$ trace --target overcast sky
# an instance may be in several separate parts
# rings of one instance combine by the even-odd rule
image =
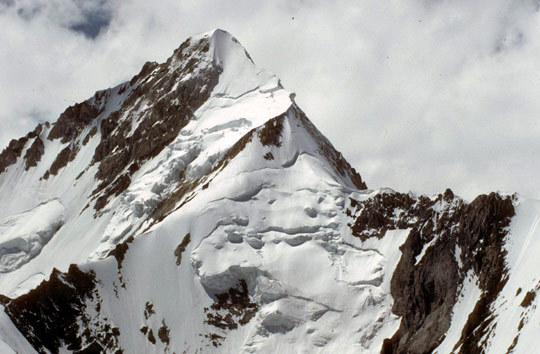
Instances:
[[[163,61],[189,36],[216,28],[225,29],[238,38],[258,65],[278,75],[287,89],[297,93],[296,101],[318,127],[360,172],[370,188],[387,186],[403,192],[436,193],[449,186],[459,195],[471,200],[477,194],[494,190],[517,191],[527,196],[539,198],[540,154],[540,0],[382,0],[332,1],[283,0],[273,1],[233,0],[226,1],[138,0],[0,0],[0,146],[5,146],[11,138],[22,136],[39,122],[54,121],[67,106],[90,97],[97,90],[107,88],[129,79],[140,70],[145,61]]]

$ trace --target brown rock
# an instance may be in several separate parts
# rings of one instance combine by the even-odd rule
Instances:
[[[61,114],[48,135],[48,139],[52,140],[61,138],[61,142],[65,143],[74,141],[88,124],[100,114],[100,110],[88,100],[87,101],[68,107],[65,112]]]
[[[434,213],[432,208],[426,204],[417,212],[418,222],[414,225],[405,243],[401,246],[402,256],[393,275],[391,283],[391,292],[394,299],[393,313],[402,317],[401,326],[392,338],[384,341],[382,353],[427,353],[432,351],[439,345],[450,325],[451,313],[456,300],[458,286],[463,282],[464,276],[469,270],[473,270],[479,279],[479,286],[483,292],[464,328],[459,343],[462,353],[482,353],[483,349],[480,340],[487,332],[491,319],[490,306],[506,282],[505,277],[503,239],[506,234],[506,228],[515,212],[510,198],[491,193],[477,197],[471,204],[457,203],[448,212]],[[438,240],[428,248],[421,261],[416,265],[416,257],[432,236],[437,234]],[[456,243],[462,251],[461,260],[463,268],[459,269],[454,254],[454,250]],[[437,217],[436,222],[429,227],[427,221]],[[445,200],[450,200],[450,192],[444,195]],[[440,195],[438,201],[444,196]]]
[[[40,160],[44,152],[44,144],[40,137],[38,137],[40,136],[36,137],[34,141],[30,147],[26,152],[24,158],[26,162],[25,170],[29,170],[31,167],[35,167]]]
[[[38,137],[42,130],[42,124],[39,124],[33,131],[29,133],[25,136],[19,139],[13,139],[0,155],[0,173],[4,172],[10,165],[14,164],[21,155],[25,145],[30,139]],[[37,149],[39,146],[34,147]]]
[[[131,84],[137,86],[126,100],[120,110],[112,114],[100,123],[101,140],[94,153],[93,163],[100,163],[95,176],[103,182],[93,191],[93,195],[100,195],[94,209],[99,210],[105,206],[110,195],[117,195],[130,186],[124,181],[128,180],[115,178],[127,169],[130,174],[134,172],[130,166],[138,166],[158,154],[175,139],[179,132],[192,118],[194,113],[208,98],[213,88],[217,84],[221,68],[215,65],[202,68],[197,76],[187,76],[199,61],[200,53],[209,50],[204,40],[199,45],[188,49],[188,43],[184,43],[174,54],[181,63],[177,71],[171,74],[167,69],[172,59],[163,64],[146,63],[140,73],[132,79]],[[126,116],[126,112],[136,108],[143,101],[153,103],[153,107],[136,117]],[[138,121],[136,130],[130,135],[133,118]],[[157,68],[159,72],[150,76]]]
[[[74,160],[78,152],[79,147],[73,147],[67,146],[62,150],[53,162],[48,170],[43,177],[44,179],[48,179],[50,175],[57,175],[59,170],[64,167],[70,162]]]

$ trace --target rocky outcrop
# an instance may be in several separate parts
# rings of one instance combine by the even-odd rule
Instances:
[[[0,173],[5,171],[8,167],[16,162],[17,158],[21,156],[23,148],[28,140],[28,138],[24,137],[16,140],[14,138],[9,144],[2,152],[0,155]]]
[[[461,353],[482,353],[484,343],[480,340],[490,331],[489,327],[494,318],[491,314],[490,306],[495,300],[506,283],[508,274],[505,265],[506,252],[503,247],[504,241],[511,218],[516,214],[510,197],[503,198],[494,192],[490,194],[479,196],[465,209],[461,219],[457,240],[463,252],[462,257],[464,268],[473,270],[478,277],[478,286],[482,290],[482,294],[473,311],[470,315],[463,330],[461,338],[457,345],[461,345]]]
[[[402,317],[401,325],[398,331],[390,341],[385,341],[384,353],[429,353],[439,345],[450,325],[452,309],[456,301],[457,290],[463,279],[463,275],[460,271],[454,254],[455,248],[455,235],[451,232],[456,226],[463,211],[463,204],[460,200],[440,214],[434,211],[430,203],[421,203],[421,207],[417,209],[418,220],[414,224],[406,241],[401,247],[402,255],[400,260],[392,277],[391,286],[391,292],[394,299],[393,312],[397,315]],[[425,250],[422,258],[418,260],[419,255],[430,242],[434,242]]]
[[[257,134],[260,141],[263,146],[267,146],[272,145],[278,147],[282,145],[281,139],[281,135],[283,130],[283,121],[285,117],[286,113],[285,113],[269,121],[259,130]]]
[[[67,108],[60,116],[49,133],[48,140],[61,139],[62,144],[63,143],[74,141],[86,127],[91,122],[101,113],[100,110],[93,101],[99,100],[103,96],[102,91],[96,93],[94,98],[81,103],[76,104]]]
[[[41,138],[38,136],[26,152],[24,158],[26,162],[25,166],[25,170],[29,170],[31,167],[35,167],[41,159],[44,152],[44,144]]]
[[[385,340],[382,353],[430,353],[442,342],[450,325],[452,309],[456,301],[457,291],[467,272],[471,271],[478,276],[479,284],[482,294],[467,322],[458,345],[461,353],[481,353],[483,343],[479,340],[487,333],[491,320],[489,305],[494,301],[505,283],[505,277],[503,239],[514,211],[511,198],[494,193],[479,196],[469,205],[456,197],[449,190],[435,198],[418,197],[397,193],[382,193],[361,202],[351,200],[352,211],[347,212],[355,219],[350,225],[354,235],[364,240],[370,237],[382,237],[387,230],[411,228],[408,238],[401,247],[402,255],[391,280],[391,292],[394,299],[393,312],[402,318],[400,328],[391,339]],[[456,246],[462,251],[458,260],[455,252]]]
[[[134,238],[135,237],[131,236],[123,242],[118,244],[113,250],[109,252],[108,257],[112,256],[116,259],[118,266],[119,271],[121,271],[124,258],[127,251],[129,247],[129,244],[133,242]]]
[[[190,243],[191,239],[190,235],[188,232],[184,237],[182,241],[175,250],[174,254],[177,260],[176,259],[176,264],[180,266],[182,259],[182,255],[186,249],[187,245]]]
[[[48,170],[44,173],[43,179],[48,179],[52,175],[57,175],[60,169],[64,168],[70,162],[74,160],[79,150],[79,146],[70,146],[72,145],[66,147],[61,151],[53,162]]]
[[[205,322],[211,326],[224,330],[233,330],[250,322],[260,308],[256,303],[252,302],[250,298],[246,281],[241,278],[237,287],[231,287],[227,292],[215,294],[215,303],[209,308],[204,309],[207,318]],[[224,338],[215,333],[209,333],[204,336],[209,339],[214,347],[218,347]]]
[[[353,199],[350,200],[350,204],[354,211],[347,210],[348,215],[354,214],[354,221],[348,225],[352,228],[353,235],[363,240],[373,237],[382,238],[387,230],[396,229],[405,229],[414,225],[417,221],[418,217],[425,218],[430,207],[434,205],[435,201],[423,196],[417,199],[413,199],[410,195],[399,193],[380,193],[369,199],[359,202]]]
[[[11,140],[7,147],[0,154],[0,173],[4,172],[10,165],[15,164],[17,160],[21,155],[25,146],[29,140],[34,138],[38,139],[43,127],[40,123],[33,131],[29,133],[25,136],[21,138]],[[39,154],[39,143],[34,142],[32,146],[36,143],[36,146],[32,148],[38,152]],[[38,154],[30,153],[36,159]],[[32,160],[32,156],[28,157]],[[41,157],[42,151],[39,157]]]
[[[92,318],[85,312],[92,301],[99,300],[99,296],[95,290],[96,284],[95,274],[85,272],[75,265],[71,265],[67,273],[63,273],[55,269],[48,280],[43,282],[35,289],[15,299],[2,298],[6,312],[19,330],[39,353],[58,353],[60,348],[64,346],[69,350],[78,353],[93,353],[102,352],[121,353],[117,338],[120,333],[118,329],[103,321],[99,322]],[[101,304],[97,301],[97,305],[94,310],[99,313]]]
[[[130,84],[136,86],[124,103],[122,108],[105,119],[100,124],[101,140],[95,151],[92,163],[100,163],[96,175],[101,182],[92,194],[101,196],[100,202],[95,204],[95,209],[99,210],[105,206],[109,197],[120,193],[127,188],[126,178],[120,179],[116,178],[124,172],[129,175],[135,172],[143,162],[157,155],[174,140],[180,131],[193,117],[194,112],[207,100],[212,90],[217,84],[222,69],[214,62],[202,67],[200,60],[209,50],[209,40],[202,40],[193,46],[188,39],[165,64],[146,63],[140,73],[131,80]],[[138,110],[144,102],[151,107],[135,118],[130,112]],[[180,65],[170,72],[173,59]],[[195,69],[199,70],[197,75],[192,75]]]

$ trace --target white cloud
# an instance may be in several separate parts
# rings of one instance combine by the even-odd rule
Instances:
[[[0,19],[3,33],[0,37],[0,120],[5,128],[0,133],[0,145],[32,128],[39,119],[54,120],[66,106],[91,96],[94,91],[114,85],[135,75],[146,60],[164,61],[187,36],[217,27],[224,28],[237,36],[260,66],[278,74],[288,89],[297,92],[297,101],[315,123],[362,174],[370,187],[390,186],[403,191],[438,192],[449,186],[459,194],[472,198],[475,194],[495,190],[517,191],[540,198],[535,176],[539,175],[540,131],[540,101],[536,97],[540,89],[540,34],[538,3],[531,0],[509,2],[501,0],[377,1],[292,1],[256,2],[247,0],[217,1],[186,1],[160,0],[152,2],[138,0],[98,3],[111,14],[111,21],[94,40],[69,29],[84,20],[91,2],[60,0],[41,2],[41,9],[27,19],[18,14],[21,7],[31,10],[36,1],[0,2]]]

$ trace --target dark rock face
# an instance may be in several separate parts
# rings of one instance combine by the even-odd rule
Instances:
[[[168,345],[170,344],[170,331],[168,327],[164,321],[162,321],[162,326],[159,328],[158,333],[158,337],[160,340],[162,342]]]
[[[461,339],[458,343],[461,347],[461,353],[482,353],[484,343],[479,340],[489,331],[489,326],[493,319],[491,315],[490,306],[497,297],[507,281],[507,271],[505,267],[505,259],[506,253],[502,245],[511,219],[515,214],[514,208],[510,198],[503,198],[495,193],[477,197],[467,208],[460,222],[458,241],[463,251],[463,261],[465,269],[472,269],[478,277],[478,286],[482,290],[482,294],[473,311],[470,315],[462,333]]]
[[[283,129],[283,120],[286,113],[285,113],[269,121],[264,125],[262,129],[259,130],[258,135],[260,141],[263,146],[274,145],[272,146],[280,147],[282,144],[281,140],[281,136]]]
[[[480,339],[486,332],[491,321],[489,305],[494,301],[505,283],[503,239],[514,212],[511,198],[494,193],[478,196],[470,205],[457,198],[449,190],[432,199],[423,196],[416,198],[401,193],[383,193],[362,202],[351,200],[352,211],[347,212],[355,219],[350,225],[354,235],[364,240],[370,237],[382,237],[386,230],[411,228],[408,238],[401,247],[402,256],[394,272],[391,283],[391,291],[394,301],[393,312],[402,318],[400,328],[391,339],[384,340],[382,353],[430,353],[441,343],[450,325],[452,309],[456,301],[458,287],[463,281],[468,271],[472,271],[478,276],[479,286],[483,293],[474,310],[470,315],[458,344],[462,353],[482,353]],[[456,259],[455,250],[458,246],[461,250],[460,260]],[[423,249],[432,241],[421,258],[417,260]],[[439,207],[433,208],[437,202]],[[458,262],[462,263],[461,269]]]
[[[140,332],[146,336],[148,341],[154,345],[156,344],[156,340],[153,329],[149,327],[151,325],[147,324],[140,328]],[[145,305],[144,313],[145,323],[155,314],[153,307],[153,303],[147,301]],[[164,322],[161,324],[163,325],[158,331],[158,337],[160,329],[162,331],[161,337],[162,335],[165,339],[164,335],[166,332],[167,338],[169,338],[169,330],[166,326]],[[162,329],[164,326],[166,331],[164,334]]]
[[[175,250],[174,253],[177,259],[176,262],[177,265],[180,265],[182,260],[182,255],[185,250],[191,239],[190,237],[190,233],[187,233],[184,237],[182,241]]]
[[[418,217],[425,218],[428,216],[430,207],[437,202],[422,196],[417,200],[406,194],[396,193],[382,193],[362,202],[358,202],[351,198],[351,204],[355,218],[354,222],[350,225],[354,236],[358,237],[364,240],[370,237],[383,237],[386,231],[390,229],[405,229],[414,225]],[[396,210],[398,210],[398,216],[394,215]],[[348,213],[352,215],[350,211]]]
[[[191,120],[195,111],[208,99],[211,92],[217,83],[222,69],[213,63],[199,67],[197,75],[191,75],[200,63],[200,59],[209,49],[209,41],[203,40],[190,47],[188,39],[165,64],[146,63],[140,73],[132,79],[130,84],[135,87],[120,109],[102,121],[100,125],[101,140],[95,151],[92,163],[100,163],[96,175],[101,182],[92,193],[102,199],[94,205],[97,211],[105,206],[110,196],[119,194],[129,186],[128,176],[137,171],[141,163],[157,155],[176,138],[181,129]],[[137,117],[128,112],[136,111],[145,103],[152,105]],[[170,66],[174,59],[180,66],[170,73]],[[132,133],[133,120],[137,120],[137,126]],[[119,178],[124,172],[128,175]]]
[[[382,237],[387,230],[411,228],[411,232],[401,248],[402,256],[392,278],[391,291],[394,301],[393,312],[402,317],[401,327],[391,340],[386,340],[383,349],[383,353],[428,353],[439,344],[438,340],[446,331],[450,324],[451,310],[454,304],[457,287],[460,282],[458,264],[454,257],[455,244],[450,235],[450,231],[459,218],[463,204],[462,200],[454,198],[452,192],[434,198],[422,196],[414,198],[407,194],[395,193],[382,193],[362,202],[351,200],[351,205],[354,209],[351,215],[355,215],[355,219],[351,226],[354,235],[364,240],[370,237]],[[417,263],[416,258],[421,252],[424,245],[433,241],[434,245],[428,248],[422,259]],[[433,208],[438,202],[441,208]]]
[[[5,298],[3,300],[7,313],[15,325],[37,351],[41,353],[48,351],[55,353],[59,353],[59,348],[65,345],[67,349],[77,353],[111,352],[118,353],[123,352],[118,346],[119,329],[107,323],[90,319],[86,313],[89,301],[97,302],[96,310],[99,314],[100,306],[99,296],[95,290],[96,285],[95,274],[84,272],[75,265],[71,265],[67,273],[62,273],[55,269],[48,280],[43,282],[34,290],[13,300]]]
[[[81,103],[76,104],[67,108],[65,112],[61,114],[48,135],[48,140],[61,139],[62,143],[73,142],[86,127],[90,123],[101,113],[100,110],[91,99]],[[103,90],[94,94],[95,101],[99,101],[103,95]]]
[[[67,146],[61,151],[51,165],[48,171],[44,174],[43,178],[48,179],[50,175],[57,175],[60,169],[64,168],[70,162],[74,160],[78,152],[79,148],[78,146]]]
[[[232,330],[237,329],[239,325],[244,325],[250,322],[257,312],[260,306],[250,300],[247,284],[244,279],[240,279],[237,288],[232,287],[226,292],[214,295],[216,300],[214,304],[209,308],[204,308],[207,318],[206,323],[222,330]],[[216,347],[221,346],[221,340],[225,338],[214,333],[208,333],[205,337],[210,339],[212,344]]]
[[[129,244],[133,242],[134,238],[133,236],[129,236],[124,242],[117,244],[115,248],[113,250],[108,253],[107,257],[114,256],[117,261],[119,272],[122,268],[123,260],[124,260],[125,256],[126,253],[129,248]]]
[[[533,302],[536,296],[536,295],[535,291],[530,291],[528,292],[527,292],[520,305],[520,306],[525,307],[525,308],[530,306]]]
[[[29,133],[25,136],[19,139],[13,139],[5,149],[0,154],[0,173],[4,172],[10,165],[15,164],[17,160],[21,155],[24,148],[27,142],[31,139],[35,138],[41,141],[41,146],[43,146],[41,139],[39,139],[43,126],[40,123],[33,131]],[[30,149],[37,150],[36,152],[30,152],[29,159],[38,158],[38,154],[40,159],[43,152],[39,153],[39,142],[34,141]],[[25,155],[25,159],[28,154],[28,151]],[[43,148],[40,150],[43,151]],[[28,161],[27,164],[28,167]]]
[[[17,158],[21,156],[22,151],[28,139],[25,137],[15,140],[15,139],[10,142],[8,146],[4,149],[0,155],[0,172],[4,172],[8,167],[16,162]]]
[[[450,325],[452,307],[455,305],[458,286],[462,280],[457,261],[454,256],[455,243],[450,231],[461,211],[459,207],[451,213],[446,213],[437,218],[438,230],[431,228],[424,228],[428,222],[424,219],[414,226],[407,240],[401,248],[403,254],[391,280],[391,292],[395,300],[393,308],[393,312],[403,318],[400,328],[392,339],[394,345],[391,352],[425,353],[430,352],[439,344]],[[421,261],[416,265],[416,259],[427,242],[424,238],[424,229],[427,234],[439,231],[438,240],[430,247],[426,251]],[[427,237],[433,238],[433,234]]]
[[[29,170],[31,167],[35,167],[40,160],[44,152],[44,144],[40,137],[38,135],[30,147],[26,152],[24,158],[26,162],[25,166],[25,170]]]
[[[179,132],[193,117],[194,112],[205,102],[218,82],[222,69],[208,54],[210,44],[207,38],[194,43],[189,40],[185,41],[164,64],[147,62],[139,73],[117,91],[119,95],[129,92],[120,109],[100,118],[111,91],[99,91],[87,101],[73,105],[60,116],[46,137],[50,140],[60,139],[61,143],[69,143],[58,155],[42,178],[47,179],[52,175],[56,175],[76,157],[80,147],[85,145],[100,131],[101,139],[95,150],[92,163],[99,164],[95,177],[101,182],[93,192],[94,208],[98,211],[105,207],[112,196],[117,196],[130,186],[132,174],[136,172],[141,164],[158,154],[176,138]],[[20,139],[12,141],[0,156],[0,173],[4,172],[8,166],[14,164],[21,155],[26,145],[31,139],[36,138],[25,154],[26,169],[36,166],[44,152],[44,144],[40,136],[41,124],[35,131]],[[190,184],[193,188],[193,181],[183,181],[183,176],[179,176],[179,189],[186,191],[191,188],[182,188],[182,184]],[[84,136],[80,135],[85,131],[89,132]],[[145,105],[149,108],[141,109]]]

